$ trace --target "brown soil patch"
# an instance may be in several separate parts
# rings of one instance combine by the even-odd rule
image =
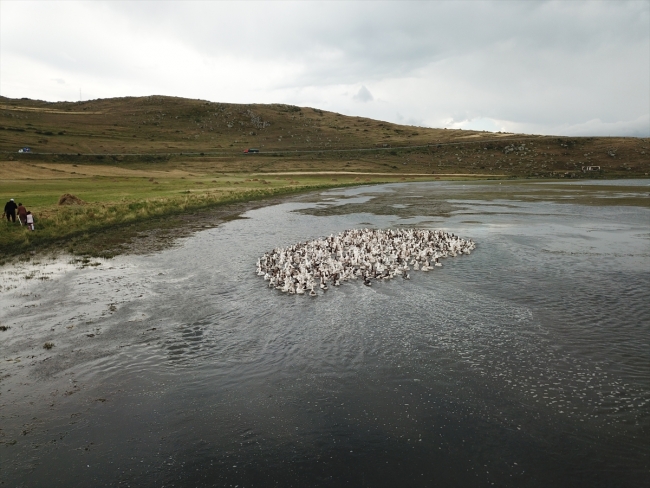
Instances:
[[[181,176],[187,176],[188,172],[178,169],[171,169],[170,171],[150,170],[129,169],[117,166],[84,164],[76,166],[72,164],[58,163],[36,163],[38,167],[56,171],[61,171],[69,174],[76,173],[76,175],[89,176],[100,176],[115,177],[119,176],[132,177],[177,178]]]
[[[50,179],[55,178],[58,173],[59,177],[62,173],[55,172],[49,169],[37,167],[21,161],[0,161],[0,180],[5,181],[33,179]]]

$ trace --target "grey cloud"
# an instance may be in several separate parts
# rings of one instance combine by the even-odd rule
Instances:
[[[251,101],[318,102],[338,111],[394,119],[396,112],[404,113],[404,119],[438,124],[443,119],[467,124],[474,120],[497,121],[540,131],[600,130],[597,126],[644,134],[643,121],[650,105],[650,30],[649,5],[647,1],[611,2],[372,2],[315,2],[136,2],[3,2],[0,35],[0,59],[8,55],[52,68],[61,79],[91,78],[98,85],[97,92],[109,97],[113,86],[137,87],[138,93],[154,92],[221,100],[224,86],[239,84],[227,67],[234,60],[251,67],[251,80],[260,80],[261,91],[250,93]],[[213,91],[199,84],[191,69],[182,85],[165,84],[178,70],[188,52],[213,71],[201,71],[223,84]],[[367,99],[367,85],[382,92],[382,104],[356,104]],[[356,95],[337,98],[331,94],[354,90],[362,86]],[[164,53],[164,61],[152,59],[157,49]],[[271,78],[266,69],[284,74]]]
[[[403,75],[436,61],[497,45],[516,44],[531,54],[519,65],[524,68],[535,64],[543,53],[551,54],[555,50],[569,50],[577,55],[607,45],[630,40],[647,40],[647,14],[644,22],[644,5],[639,2],[620,3],[594,2],[404,2],[396,3],[376,2],[370,10],[366,3],[272,2],[246,2],[234,4],[210,3],[164,3],[162,9],[156,4],[154,16],[150,16],[153,5],[147,2],[124,3],[110,2],[111,8],[128,19],[132,28],[174,36],[206,55],[219,56],[225,52],[251,59],[282,59],[306,64],[309,68],[299,83],[325,84],[358,82],[360,75],[367,79]]]
[[[362,86],[359,90],[353,97],[353,99],[362,102],[368,102],[374,100],[374,98],[370,91],[365,87],[367,86]]]

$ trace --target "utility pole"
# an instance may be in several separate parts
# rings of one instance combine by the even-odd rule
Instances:
[[[82,97],[81,88],[80,86],[79,93],[79,100],[80,102],[82,101]]]

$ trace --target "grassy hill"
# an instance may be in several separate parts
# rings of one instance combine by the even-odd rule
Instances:
[[[121,98],[72,103],[68,102],[56,103],[0,98],[0,112],[4,128],[16,137],[7,134],[1,143],[4,151],[6,143],[28,143],[38,152],[107,154],[111,153],[152,153],[161,154],[186,152],[223,153],[241,153],[242,149],[251,146],[267,151],[322,150],[417,145],[464,140],[488,133],[441,130],[398,125],[360,117],[350,117],[317,109],[278,104],[264,105],[255,104],[243,105],[218,103],[170,97],[153,96],[137,98]]]
[[[56,103],[0,97],[0,158],[20,157],[27,161],[106,163],[186,162],[209,166],[219,171],[349,171],[402,173],[503,175],[521,177],[643,176],[650,172],[649,139],[627,138],[573,138],[425,128],[393,124],[361,117],[352,117],[317,109],[277,104],[229,104],[160,96]],[[602,172],[584,174],[581,167],[586,165],[601,166]],[[37,154],[18,156],[16,151],[27,145]],[[250,147],[260,149],[260,155],[242,155],[243,150]]]

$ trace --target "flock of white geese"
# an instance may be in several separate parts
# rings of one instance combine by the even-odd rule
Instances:
[[[441,265],[440,258],[470,253],[475,247],[473,240],[464,240],[452,234],[438,230],[399,229],[389,230],[351,229],[329,236],[283,248],[277,248],[264,254],[257,262],[257,274],[269,282],[268,286],[289,294],[302,294],[317,295],[317,288],[325,292],[329,286],[338,286],[345,281],[361,279],[367,287],[372,285],[372,280],[386,280],[399,276],[409,280],[409,270],[429,271]]]

